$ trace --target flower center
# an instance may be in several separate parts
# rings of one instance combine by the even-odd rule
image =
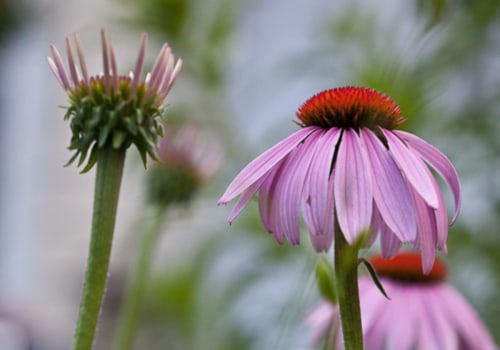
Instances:
[[[411,252],[397,254],[393,259],[385,259],[378,255],[371,258],[370,262],[377,272],[379,276],[384,276],[400,282],[409,283],[430,283],[442,281],[445,279],[447,271],[446,266],[440,259],[437,258],[432,269],[428,275],[423,275],[421,264],[422,260],[420,254]]]
[[[108,91],[106,91],[106,84],[103,76],[94,76],[89,79],[88,85],[83,81],[81,81],[75,85],[70,95],[70,98],[73,103],[79,103],[82,99],[90,97],[97,100],[102,100],[106,99],[113,100],[126,100],[134,98],[139,100],[140,105],[146,103],[143,99],[146,93],[147,89],[144,83],[139,84],[135,92],[132,95],[130,91],[132,80],[129,76],[120,76],[116,79],[116,83],[110,82],[109,85]],[[151,103],[155,101],[147,101]]]
[[[325,128],[337,127],[342,128],[368,128],[373,129],[379,127],[392,130],[405,121],[400,115],[401,113],[399,106],[388,96],[373,89],[362,87],[353,87],[347,86],[326,90],[315,95],[308,100],[301,106],[297,112],[297,116],[301,121],[303,126],[317,126]]]

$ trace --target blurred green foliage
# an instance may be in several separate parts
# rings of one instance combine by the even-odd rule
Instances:
[[[22,22],[21,9],[21,4],[12,0],[0,0],[0,43],[8,35],[14,32]]]

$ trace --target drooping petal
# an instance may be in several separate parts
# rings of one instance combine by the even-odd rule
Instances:
[[[304,187],[305,178],[309,168],[313,155],[312,151],[318,138],[321,137],[322,132],[318,131],[312,133],[285,158],[277,182],[275,195],[277,210],[279,213],[279,221],[280,225],[278,229],[283,232],[291,244],[298,244],[300,239],[300,209],[302,194],[302,190]]]
[[[430,301],[430,298],[422,298],[421,293],[418,289],[413,288],[408,290],[412,293],[408,297],[416,304],[417,308],[416,310],[418,319],[418,326],[415,331],[417,334],[417,341],[415,344],[415,349],[441,349],[439,342],[436,338],[436,334],[437,330],[434,329],[432,324],[429,320],[430,316],[426,308],[426,304]]]
[[[391,300],[385,300],[384,302],[391,311],[391,325],[386,329],[387,339],[386,345],[388,349],[413,349],[416,341],[416,334],[415,330],[418,326],[418,321],[415,316],[417,315],[414,309],[418,307],[412,303],[408,303],[409,297],[408,299],[412,287],[400,286],[392,290]],[[401,320],[401,322],[394,322],[394,320]]]
[[[427,203],[430,207],[437,208],[438,206],[438,196],[432,184],[431,179],[428,172],[426,172],[426,166],[421,159],[415,156],[401,140],[390,131],[382,129],[383,133],[387,140],[389,149],[394,159],[405,176],[407,180],[411,185]]]
[[[447,315],[448,320],[453,324],[456,333],[461,335],[461,349],[476,349],[493,350],[498,349],[489,333],[474,310],[462,296],[453,288],[451,286],[443,285],[441,291],[441,300],[446,300],[447,302],[441,305]]]
[[[306,177],[306,183],[303,191],[302,210],[304,220],[307,227],[311,234],[311,238],[316,249],[323,247],[320,251],[327,251],[331,244],[333,238],[334,224],[334,205],[332,164],[335,151],[339,138],[340,130],[336,128],[331,128],[316,142],[316,146],[313,151],[314,157]]]
[[[235,177],[219,200],[217,204],[225,204],[243,192],[247,188],[263,176],[288,154],[311,133],[320,128],[312,127],[307,127],[299,130],[278,143],[256,158],[251,162]]]
[[[266,178],[267,177],[263,177],[253,184],[244,191],[242,193],[238,201],[233,208],[228,218],[229,225],[231,224],[234,220],[241,212],[248,203],[259,189]]]
[[[273,235],[278,243],[283,243],[283,232],[281,229],[281,217],[279,213],[279,207],[276,202],[277,202],[276,190],[281,176],[284,160],[281,160],[265,177],[265,179],[259,191],[259,214],[266,230]]]
[[[444,249],[446,246],[446,241],[448,233],[448,220],[445,203],[442,194],[436,181],[432,175],[431,171],[427,168],[424,169],[427,173],[438,196],[438,207],[434,209],[429,207],[431,214],[430,215],[434,217],[435,226],[433,231],[437,238],[437,247],[440,249]],[[413,149],[411,152],[415,152]]]
[[[453,329],[453,324],[449,320],[442,308],[435,307],[436,304],[441,302],[447,299],[442,299],[443,296],[441,292],[443,286],[428,286],[426,295],[420,294],[421,304],[425,308],[427,317],[425,321],[429,324],[430,328],[434,330],[434,335],[439,349],[460,349],[460,347],[455,329]]]
[[[446,249],[446,242],[448,234],[448,218],[445,204],[444,199],[441,193],[442,192],[438,192],[439,196],[439,204],[437,209],[434,209],[437,237],[437,247],[440,249]],[[439,191],[439,187],[436,181],[434,179],[433,184],[437,191]]]
[[[450,225],[451,225],[455,222],[460,210],[461,204],[461,195],[460,182],[456,170],[446,156],[436,148],[422,139],[412,134],[402,131],[393,131],[399,136],[406,140],[409,146],[413,148],[420,156],[436,170],[448,185],[451,190],[454,197],[455,210]]]
[[[328,232],[323,233],[325,234],[313,235],[311,233],[310,238],[313,246],[316,252],[328,252],[332,244],[333,240],[333,231]]]
[[[382,256],[385,258],[391,258],[395,256],[401,248],[402,243],[394,233],[390,229],[386,229],[381,231],[380,235]]]
[[[332,304],[328,301],[321,301],[313,310],[307,317],[305,320],[305,324],[311,329],[311,334],[312,342],[315,346],[319,346],[321,342],[323,335],[328,333],[328,329],[332,326],[332,322],[335,314],[338,314],[337,307]]]
[[[386,338],[386,334],[385,329],[387,325],[386,322],[381,323],[380,316],[387,310],[387,305],[384,300],[385,297],[379,291],[370,278],[366,277],[359,280],[360,304],[364,338],[369,345],[375,349],[383,349]],[[394,296],[391,280],[382,277],[379,279],[390,297],[393,298]],[[397,289],[394,289],[397,293]]]
[[[417,238],[416,245],[421,252],[422,260],[422,267],[424,274],[428,274],[431,270],[434,264],[436,253],[437,235],[435,218],[433,209],[428,207],[425,202],[414,189],[410,189],[413,199],[417,216]]]
[[[372,226],[376,231],[380,233],[381,253],[384,258],[391,258],[395,256],[400,249],[402,245],[402,243],[395,233],[388,227],[380,215],[377,208],[373,207]]]
[[[357,133],[352,129],[344,130],[339,147],[335,165],[334,190],[336,212],[339,225],[346,239],[350,244],[354,243],[363,231],[369,229],[372,215],[372,204],[373,200],[371,180],[368,162],[366,158],[365,152]]]
[[[414,241],[416,237],[416,233],[417,229],[415,211],[407,185],[394,161],[382,143],[371,131],[364,129],[360,129],[360,135],[366,147],[367,155],[370,161],[374,200],[383,220],[402,242]]]

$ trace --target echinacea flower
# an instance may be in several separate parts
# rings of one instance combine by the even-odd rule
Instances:
[[[359,283],[361,314],[365,350],[435,350],[472,349],[490,350],[497,349],[492,338],[474,310],[460,293],[452,286],[445,281],[446,273],[446,266],[440,259],[436,260],[428,275],[421,274],[421,258],[417,253],[408,252],[399,254],[391,260],[376,256],[371,259],[371,263],[377,272],[381,283],[390,299],[385,298],[369,276],[360,276]],[[340,316],[338,306],[323,300],[309,315],[306,322],[311,330],[314,346],[318,345],[323,337],[328,336],[327,343],[337,350],[342,349],[342,333],[340,329]]]
[[[67,69],[57,49],[51,44],[52,58],[48,58],[49,64],[57,79],[68,95],[70,104],[65,115],[65,120],[70,120],[72,133],[69,149],[76,152],[67,164],[72,162],[79,156],[79,165],[88,158],[88,163],[85,170],[89,170],[95,164],[97,149],[110,146],[116,149],[129,147],[132,143],[136,146],[145,162],[147,153],[154,158],[157,139],[162,134],[161,125],[158,120],[163,111],[164,102],[182,66],[181,59],[176,62],[169,46],[165,43],[159,52],[151,72],[142,77],[147,39],[147,33],[142,34],[139,51],[133,72],[128,75],[120,75],[112,43],[108,35],[102,30],[101,35],[102,43],[103,73],[93,76],[89,76],[79,37],[75,34],[74,39],[79,66],[74,55],[70,37],[66,37]]]
[[[310,233],[313,245],[317,251],[327,251],[332,244],[335,226],[339,227],[348,243],[354,244],[363,232],[371,232],[370,243],[380,232],[382,253],[387,257],[393,256],[405,242],[410,242],[423,253],[423,271],[429,271],[435,258],[436,248],[445,249],[448,230],[447,211],[441,191],[428,165],[441,175],[453,193],[455,209],[451,223],[455,221],[459,211],[461,200],[460,184],[456,171],[446,156],[433,146],[411,133],[395,130],[403,121],[399,106],[387,96],[370,88],[358,87],[342,87],[324,91],[312,97],[299,108],[297,115],[301,129],[283,140],[252,161],[236,176],[220,199],[219,204],[225,204],[236,197],[241,196],[227,220],[231,223],[255,194],[259,191],[259,212],[265,228],[281,243],[284,237],[292,244],[298,244],[300,233],[300,212]]]
[[[198,189],[215,174],[220,164],[222,153],[217,143],[201,131],[195,124],[190,122],[178,127],[165,127],[164,136],[160,138],[157,153],[159,161],[149,168],[146,185],[148,201],[152,203],[163,205],[187,203]]]

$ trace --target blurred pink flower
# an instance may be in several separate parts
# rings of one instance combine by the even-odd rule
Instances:
[[[436,350],[471,349],[492,350],[497,348],[487,330],[474,310],[457,290],[445,282],[446,270],[444,263],[438,259],[428,275],[423,275],[420,268],[421,258],[417,253],[401,253],[392,259],[384,259],[379,256],[373,257],[371,261],[390,300],[385,298],[369,276],[362,276],[359,280],[360,302],[365,350]],[[329,346],[338,350],[343,349],[339,308],[328,301],[322,301],[307,317],[306,322],[312,332],[313,343],[316,347],[326,335]]]
[[[219,167],[222,156],[222,151],[217,143],[207,137],[200,130],[194,123],[187,123],[177,130],[170,128],[165,128],[164,135],[159,141],[159,146],[157,152],[159,159],[162,163],[186,169],[196,175],[200,182],[204,182],[215,174]]]
[[[313,245],[317,251],[326,251],[330,248],[334,235],[335,219],[350,245],[356,241],[362,232],[370,229],[371,235],[370,243],[380,232],[382,253],[387,258],[397,253],[404,242],[409,242],[422,251],[424,271],[429,271],[435,258],[436,248],[445,249],[448,230],[447,210],[440,190],[427,164],[439,173],[451,189],[454,197],[455,211],[451,222],[455,222],[461,203],[461,194],[458,176],[450,161],[436,148],[414,135],[394,129],[402,123],[399,106],[387,96],[372,89],[360,87],[342,87],[324,91],[312,97],[299,108],[297,116],[303,128],[283,140],[252,161],[236,176],[218,202],[223,205],[240,195],[239,199],[227,221],[232,222],[248,203],[255,193],[259,192],[259,210],[264,227],[282,244],[284,236],[292,244],[298,244],[300,235],[300,212],[310,233]]]
[[[194,194],[212,177],[219,168],[222,155],[222,151],[217,143],[192,123],[187,123],[178,128],[172,127],[165,127],[164,136],[160,138],[157,153],[159,161],[151,166],[147,173],[146,189],[148,202],[163,206],[168,206],[174,204],[186,204],[193,199]]]

